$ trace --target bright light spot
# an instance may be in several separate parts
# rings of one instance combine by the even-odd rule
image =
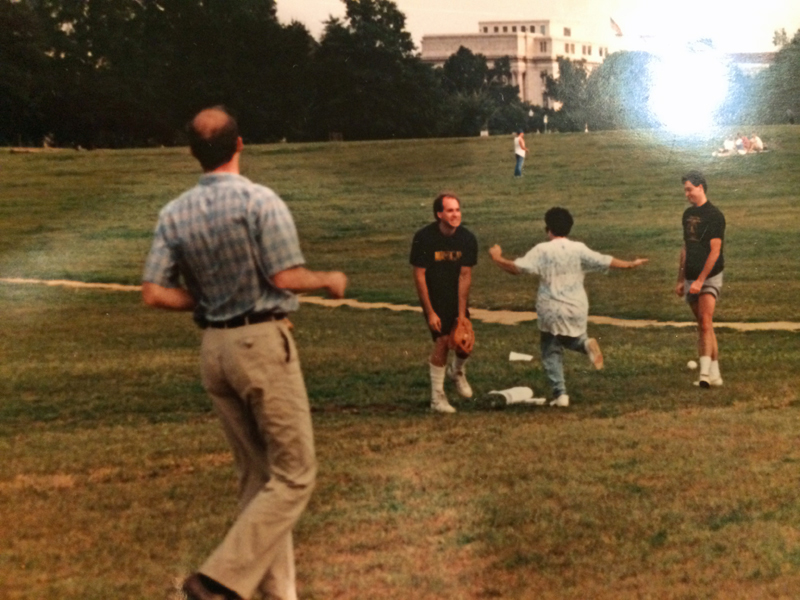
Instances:
[[[676,134],[685,135],[703,135],[715,126],[715,114],[725,100],[728,93],[728,70],[722,55],[704,44],[692,44],[681,50],[674,50],[670,53],[659,54],[651,64],[650,80],[651,84],[649,106],[651,112],[659,121],[663,127]]]

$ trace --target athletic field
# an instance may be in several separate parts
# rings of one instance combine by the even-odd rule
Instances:
[[[547,394],[539,362],[508,362],[509,351],[539,355],[535,321],[513,325],[475,320],[477,344],[468,372],[477,399],[461,402],[448,387],[457,415],[431,415],[426,360],[431,340],[419,312],[304,303],[293,320],[313,408],[320,469],[317,490],[295,533],[300,598],[304,599],[443,599],[800,598],[800,505],[796,499],[800,466],[800,338],[800,264],[797,247],[800,218],[800,127],[759,128],[771,151],[762,155],[711,158],[727,131],[701,141],[622,132],[531,136],[523,179],[514,180],[511,136],[501,138],[257,146],[244,149],[243,173],[280,193],[295,216],[309,267],[344,270],[351,279],[347,297],[363,303],[417,304],[407,256],[413,232],[432,219],[431,200],[444,189],[462,198],[465,225],[477,235],[482,254],[473,275],[472,306],[493,311],[533,311],[536,279],[509,276],[492,265],[486,250],[496,242],[512,257],[545,239],[542,215],[551,205],[567,206],[577,220],[571,237],[619,258],[649,257],[644,268],[586,277],[593,317],[682,323],[690,320],[689,307],[672,294],[681,242],[682,172],[699,167],[709,180],[708,198],[726,213],[726,280],[716,315],[724,388],[703,391],[692,386],[695,333],[691,326],[632,327],[590,323],[590,331],[604,349],[606,369],[594,373],[581,355],[565,356],[570,408],[492,408],[486,392],[522,384]],[[197,359],[200,334],[188,316],[144,308],[136,291],[13,283],[16,278],[137,285],[159,208],[197,180],[199,173],[186,148],[121,151],[0,153],[0,528],[0,599],[174,599],[176,586],[221,538],[235,512],[235,476],[228,448],[199,382]],[[752,323],[752,332],[724,325]]]

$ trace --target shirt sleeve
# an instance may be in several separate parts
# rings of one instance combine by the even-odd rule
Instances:
[[[540,251],[538,245],[527,252],[525,255],[514,260],[514,265],[524,273],[531,274],[539,274],[540,268]]]
[[[417,232],[414,236],[411,247],[409,262],[415,267],[427,269],[430,265],[430,254],[427,250],[426,244],[424,244],[422,237],[421,232]]]
[[[167,241],[167,226],[165,222],[165,218],[162,214],[156,227],[150,251],[146,261],[143,277],[144,282],[153,283],[168,288],[175,288],[180,287],[180,274],[177,257]]]
[[[614,258],[610,255],[605,255],[590,249],[584,244],[580,245],[581,252],[580,256],[581,262],[581,267],[584,272],[601,272],[609,270],[612,259]]]
[[[270,193],[270,197],[264,201],[259,212],[259,221],[257,227],[257,247],[260,255],[259,259],[264,272],[269,278],[282,271],[305,264],[295,224],[287,205],[276,195]]]
[[[477,238],[471,234],[466,245],[465,251],[462,262],[462,266],[471,267],[475,266],[478,261],[478,247]]]
[[[725,221],[723,215],[718,213],[716,214],[709,220],[705,238],[710,241],[712,239],[723,239],[725,228]]]

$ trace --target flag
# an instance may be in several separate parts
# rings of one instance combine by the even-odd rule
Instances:
[[[611,17],[610,21],[610,25],[616,36],[623,36],[623,32],[622,31],[616,22]]]

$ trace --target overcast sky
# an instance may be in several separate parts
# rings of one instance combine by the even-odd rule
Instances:
[[[596,27],[610,28],[608,19],[613,18],[623,31],[622,42],[633,48],[641,48],[641,36],[656,36],[662,39],[688,39],[711,38],[719,49],[728,52],[773,51],[772,40],[774,30],[785,28],[790,38],[800,27],[800,0],[394,0],[406,17],[406,29],[411,33],[418,48],[424,34],[477,32],[478,21],[490,20],[543,19],[549,18],[574,22],[574,26],[586,30]],[[276,0],[280,22],[301,21],[318,40],[324,23],[330,16],[344,17],[344,4],[339,0]]]

